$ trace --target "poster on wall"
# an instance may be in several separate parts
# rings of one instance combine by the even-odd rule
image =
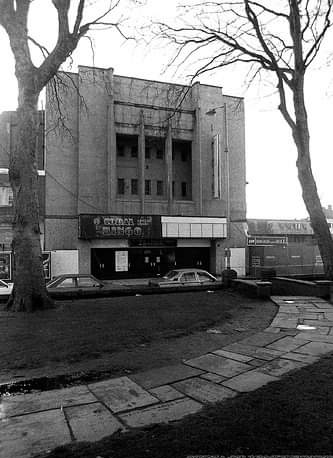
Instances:
[[[121,250],[123,251],[116,251],[115,254],[115,271],[117,272],[121,272],[128,271],[128,251]]]
[[[9,252],[0,252],[0,279],[5,280],[10,280],[11,278],[11,253]]]

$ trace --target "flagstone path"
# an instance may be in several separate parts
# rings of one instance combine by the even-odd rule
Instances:
[[[266,384],[277,380],[287,373],[312,363],[325,354],[333,351],[333,306],[324,300],[314,297],[279,297],[270,298],[279,306],[279,311],[270,326],[264,331],[232,344],[173,366],[150,370],[127,377],[120,377],[90,384],[55,390],[6,397],[2,397],[0,405],[0,458],[28,458],[72,441],[96,441],[117,431],[123,431],[156,423],[176,421],[199,411],[204,405],[222,401],[239,393],[252,391]],[[300,330],[299,324],[308,329]]]

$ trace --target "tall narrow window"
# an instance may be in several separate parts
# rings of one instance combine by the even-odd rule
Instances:
[[[121,145],[117,144],[117,156],[120,157],[124,157],[125,155],[125,150],[124,145]]]
[[[163,194],[163,181],[159,180],[157,180],[156,185],[156,193],[158,196],[162,196]]]
[[[118,178],[117,185],[117,191],[119,195],[121,195],[125,194],[125,182],[124,178]]]
[[[176,196],[175,195],[175,181],[172,181],[172,197]]]
[[[187,184],[186,182],[182,182],[181,185],[181,193],[182,197],[187,197]]]
[[[146,147],[145,150],[145,157],[146,159],[150,159],[151,157],[151,151],[150,147]]]
[[[151,195],[151,180],[145,180],[145,195]]]
[[[156,158],[159,159],[163,159],[164,157],[163,150],[161,149],[157,149],[156,152]]]
[[[138,179],[131,179],[131,194],[133,195],[137,195],[138,193]]]
[[[131,148],[131,157],[133,158],[137,158],[138,156],[138,146],[136,145],[132,145]]]

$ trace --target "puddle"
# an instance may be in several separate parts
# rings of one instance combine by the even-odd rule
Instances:
[[[318,329],[314,326],[302,324],[298,324],[296,328],[299,330],[313,330]]]
[[[212,334],[222,334],[222,331],[217,329],[209,329],[205,332]]]

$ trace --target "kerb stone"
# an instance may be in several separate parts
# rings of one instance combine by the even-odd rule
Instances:
[[[97,401],[96,397],[89,391],[87,387],[82,385],[82,386],[53,390],[37,393],[13,396],[3,397],[0,404],[1,408],[0,418],[2,418],[45,410],[59,408],[65,406],[88,403]]]
[[[196,376],[205,373],[201,370],[197,369],[187,366],[183,364],[178,364],[180,365],[175,365],[158,368],[132,375],[131,376],[132,380],[137,383],[145,389],[149,389],[167,384],[173,383],[177,381]]]

